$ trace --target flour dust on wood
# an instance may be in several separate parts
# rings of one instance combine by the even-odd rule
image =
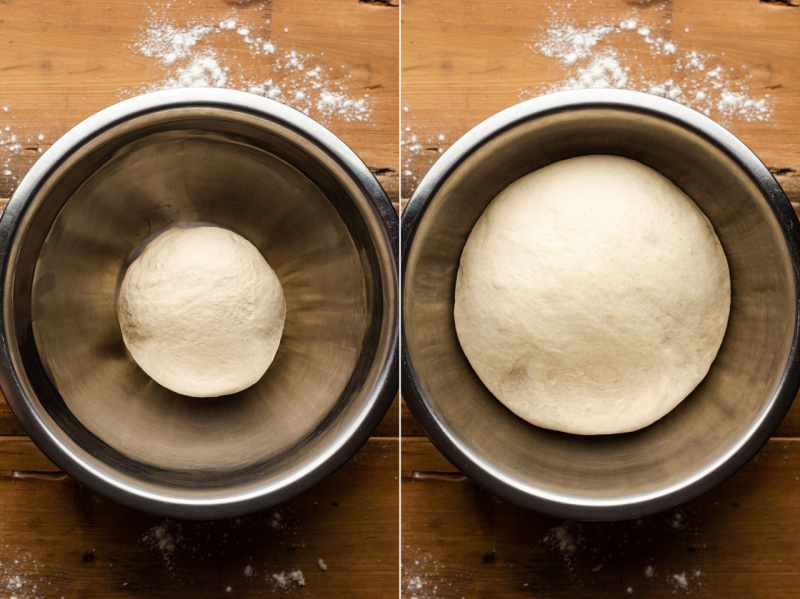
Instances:
[[[164,73],[162,80],[123,93],[127,95],[155,90],[189,87],[209,87],[230,88],[248,92],[286,104],[324,123],[334,119],[346,121],[368,121],[373,112],[369,94],[351,91],[352,79],[347,65],[337,64],[323,53],[308,52],[289,43],[283,48],[269,36],[270,20],[265,17],[262,4],[253,9],[239,10],[215,22],[195,21],[181,21],[169,12],[157,12],[151,8],[152,15],[130,47],[136,54],[155,62]]]
[[[774,111],[768,94],[751,90],[753,77],[749,66],[736,64],[723,53],[717,54],[696,46],[690,28],[680,32],[680,42],[674,39],[669,18],[659,18],[644,9],[611,20],[610,16],[599,22],[581,24],[571,19],[568,13],[553,16],[548,24],[536,33],[528,47],[533,53],[553,60],[564,73],[560,81],[521,92],[521,98],[546,92],[576,89],[607,88],[631,89],[670,99],[690,107],[724,124],[736,119],[747,121],[769,121]]]

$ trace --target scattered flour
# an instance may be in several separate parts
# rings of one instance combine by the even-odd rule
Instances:
[[[182,585],[193,583],[194,569],[199,564],[208,564],[217,569],[222,565],[231,578],[218,580],[226,592],[238,593],[247,588],[256,588],[265,584],[259,580],[273,583],[273,591],[283,588],[301,588],[307,585],[301,569],[295,568],[272,575],[267,573],[269,568],[275,568],[274,560],[263,552],[265,537],[286,546],[296,558],[303,559],[305,543],[300,536],[301,531],[292,508],[285,505],[279,510],[273,510],[230,520],[189,522],[170,519],[162,519],[144,532],[138,539],[138,543],[161,560],[165,570]],[[246,556],[246,560],[237,565],[228,558],[232,555]],[[193,564],[194,568],[187,568],[185,564]],[[0,596],[4,597],[0,585]]]
[[[566,521],[560,525],[549,530],[542,539],[543,543],[559,553],[570,571],[574,570],[576,553],[584,545],[584,541],[582,533],[582,524],[570,521]]]
[[[8,106],[3,106],[2,113],[0,117],[0,185],[4,186],[0,194],[0,198],[10,194],[11,188],[22,178],[14,173],[24,173],[43,151],[43,143],[46,137],[42,134],[32,134],[17,124],[15,112]]]
[[[134,91],[139,92],[188,87],[227,87],[245,91],[284,103],[323,122],[336,118],[346,121],[367,121],[372,114],[369,94],[355,95],[348,88],[350,77],[344,64],[334,69],[322,55],[303,53],[295,49],[281,51],[274,41],[268,38],[262,22],[246,22],[241,12],[216,23],[177,23],[166,15],[153,15],[132,49],[140,55],[157,61],[166,74],[163,80]],[[231,46],[238,47],[242,55],[224,56],[221,41],[229,51]]]
[[[414,186],[419,183],[419,179],[416,175],[414,167],[422,156],[428,154],[432,162],[450,145],[446,143],[446,136],[442,133],[425,135],[414,133],[414,129],[411,124],[417,118],[412,114],[404,117],[405,121],[401,136],[402,166],[402,176],[412,181]],[[410,108],[406,105],[402,110],[408,114]]]
[[[305,579],[301,571],[299,569],[291,572],[289,574],[290,579],[295,582],[301,587],[305,586]]]
[[[424,585],[420,576],[415,576],[406,580],[405,586],[405,590],[411,592],[418,591],[422,590]]]
[[[160,22],[154,17],[146,30],[145,36],[134,45],[142,56],[159,59],[166,66],[172,66],[176,61],[187,57],[199,41],[214,30],[214,26],[204,25],[198,25],[187,27],[179,27],[167,22]]]
[[[274,530],[278,530],[284,527],[284,517],[281,511],[276,510],[272,512],[269,518],[269,523],[270,527]]]
[[[527,46],[533,53],[552,60],[561,72],[560,80],[547,84],[536,83],[532,88],[519,90],[518,100],[522,100],[550,92],[575,89],[600,88],[631,89],[667,98],[690,107],[726,125],[735,120],[768,122],[774,113],[769,93],[750,90],[752,78],[745,65],[734,65],[726,56],[702,51],[692,45],[689,28],[685,28],[679,42],[671,37],[669,29],[653,16],[667,4],[651,7],[657,3],[641,2],[639,8],[581,24],[552,8],[553,17],[538,31],[535,37]],[[410,106],[402,106],[403,115],[402,150],[402,164],[403,188],[414,189],[432,163],[436,160],[434,138],[412,129],[413,113]]]
[[[219,64],[213,55],[205,55],[194,58],[189,65],[178,70],[176,76],[167,80],[165,87],[171,88],[186,87],[206,87],[210,86],[219,87],[225,87],[227,80],[227,76],[226,72]]]
[[[447,572],[447,565],[440,562],[433,558],[432,554],[420,551],[419,547],[412,547],[406,544],[403,549],[403,567],[400,593],[403,598],[410,599],[432,599],[439,596],[440,587],[447,587],[444,596],[465,599],[459,585],[465,582],[461,577]]]
[[[301,570],[297,569],[287,573],[282,571],[282,572],[274,574],[271,577],[275,584],[280,588],[286,588],[294,583],[300,587],[305,587],[305,579]]]
[[[159,524],[152,527],[146,531],[141,540],[146,545],[160,554],[165,565],[171,569],[174,564],[174,559],[183,541],[182,527],[180,522],[168,519]]]
[[[571,25],[565,25],[557,29],[553,24],[549,30],[546,42],[536,44],[536,48],[545,56],[558,59],[566,66],[573,66],[577,61],[588,57],[593,49],[605,36],[614,31],[614,27],[609,25],[599,25],[594,27],[581,29]]]
[[[355,93],[350,89],[351,79],[346,65],[335,65],[323,54],[304,54],[295,49],[282,50],[267,35],[261,5],[249,10],[241,10],[215,23],[197,21],[180,23],[170,16],[168,3],[163,14],[151,9],[151,16],[129,48],[138,55],[156,62],[165,73],[161,81],[146,83],[133,90],[121,90],[122,97],[150,91],[187,87],[227,87],[251,92],[286,104],[324,123],[334,119],[346,121],[368,121],[373,113],[369,93]],[[13,106],[2,105],[0,115],[0,197],[9,196],[20,179],[43,150],[45,137],[42,133],[30,135],[14,126]],[[231,47],[239,49],[235,55],[229,55]]]
[[[687,578],[685,572],[683,572],[679,574],[674,574],[672,577],[673,583],[674,581],[675,586],[681,589],[688,589],[688,583]]]
[[[641,22],[639,18],[628,17],[615,24],[610,23],[594,24],[583,27],[562,18],[554,18],[544,30],[541,38],[529,46],[534,52],[555,60],[566,70],[566,76],[561,82],[535,91],[536,93],[584,88],[621,88],[638,90],[679,102],[725,123],[736,117],[748,121],[768,121],[773,113],[768,94],[758,97],[752,96],[747,84],[751,75],[728,66],[721,58],[711,54],[703,54],[694,49],[681,50],[675,41],[655,33],[656,27]],[[614,40],[625,41],[627,53],[614,46]]]
[[[289,584],[289,580],[284,571],[280,573],[272,574],[272,578],[277,586],[281,588],[286,588]]]
[[[545,532],[539,539],[540,545],[563,561],[563,572],[583,587],[594,586],[602,581],[609,582],[614,573],[624,571],[621,590],[646,596],[656,585],[661,584],[674,593],[691,593],[703,587],[703,572],[698,567],[702,558],[702,550],[705,546],[698,537],[695,514],[683,509],[655,515],[628,523],[586,523],[566,520]],[[682,555],[680,548],[690,549],[688,558],[678,564],[680,571],[666,572],[666,564],[661,562],[663,554],[653,546],[653,539],[665,539],[672,555]],[[638,576],[630,569],[636,564],[641,564]],[[660,562],[662,566],[657,574],[656,567]],[[656,551],[647,557],[646,551]]]
[[[254,589],[265,587],[257,568],[274,562],[274,555],[264,551],[264,536],[272,537],[291,550],[298,559],[302,559],[305,542],[300,538],[292,507],[282,506],[280,513],[281,528],[277,530],[272,527],[274,511],[228,520],[191,522],[168,519],[159,520],[135,539],[135,545],[130,547],[131,556],[148,550],[162,559],[166,570],[181,586],[196,585],[197,567],[210,566],[215,573],[225,569],[237,578],[217,580],[219,592],[237,593],[244,588]],[[6,558],[0,557],[0,596],[4,599],[37,599],[45,597],[64,598],[59,588],[61,579],[68,582],[74,573],[74,568],[60,569],[58,560],[40,561],[19,545],[8,543],[3,538],[3,526],[0,522],[0,551]],[[306,586],[306,580],[301,568],[293,568],[273,576],[267,575],[265,580],[274,582],[275,592],[279,587],[297,590]],[[239,569],[230,570],[227,566],[236,566],[230,558],[236,555],[249,556]],[[96,549],[84,547],[83,561],[87,564],[95,560]],[[135,586],[121,578],[118,584],[135,594]],[[328,568],[320,557],[316,563],[323,571]],[[145,563],[140,555],[134,561]],[[45,557],[54,557],[45,550]]]
[[[321,558],[317,560],[317,564],[318,568],[322,571],[327,571],[328,569],[327,565],[326,564],[323,560],[322,558]]]
[[[587,67],[578,70],[576,77],[569,80],[560,88],[566,90],[571,89],[594,88],[625,88],[628,82],[627,69],[621,66],[616,57],[612,55],[596,56]]]
[[[690,573],[684,572],[677,573],[668,578],[668,582],[673,586],[675,590],[687,591],[691,592],[692,588],[703,586],[699,579],[701,578],[702,572],[698,570],[695,571]]]
[[[0,597],[11,599],[38,599],[45,596],[45,592],[53,593],[52,582],[44,582],[39,572],[40,568],[39,562],[19,546],[13,547],[5,543],[3,547],[5,555],[14,555],[15,559],[0,560]],[[46,590],[38,585],[47,586]]]

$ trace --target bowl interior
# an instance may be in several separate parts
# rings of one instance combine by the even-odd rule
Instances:
[[[519,497],[530,497],[529,506],[581,505],[584,518],[604,506],[631,503],[657,496],[707,473],[743,444],[770,409],[792,346],[796,305],[794,270],[779,222],[758,186],[729,154],[704,136],[667,118],[631,108],[588,106],[541,115],[505,130],[477,148],[455,167],[430,197],[407,254],[403,292],[403,316],[406,358],[413,366],[420,394],[440,439],[459,448],[485,480],[496,480]],[[638,160],[664,174],[694,199],[713,225],[727,256],[731,272],[732,302],[728,328],[720,352],[707,377],[679,407],[649,427],[633,433],[608,436],[577,436],[538,428],[517,417],[492,396],[471,369],[459,345],[453,322],[454,285],[461,253],[471,229],[489,202],[506,186],[523,175],[559,160],[588,154],[614,154]]]
[[[381,219],[366,190],[324,150],[283,123],[220,108],[163,109],[123,121],[77,148],[32,197],[16,264],[13,300],[15,339],[34,408],[57,435],[101,469],[160,488],[173,486],[185,490],[279,485],[324,460],[357,429],[374,406],[390,354],[394,316],[392,283],[393,257]],[[264,377],[252,387],[229,397],[200,399],[181,396],[156,384],[137,366],[123,344],[116,314],[116,296],[125,269],[147,241],[169,227],[209,223],[229,228],[251,241],[263,254],[283,284],[287,306],[285,328],[276,358]]]

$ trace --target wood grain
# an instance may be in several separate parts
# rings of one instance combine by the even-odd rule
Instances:
[[[471,597],[513,598],[518,597],[664,597],[685,596],[754,598],[795,596],[800,577],[796,557],[800,551],[800,493],[800,440],[774,439],[741,471],[714,490],[675,509],[633,521],[610,523],[581,523],[544,516],[500,500],[457,473],[425,439],[404,439],[402,460],[403,550],[403,596],[452,598]]]
[[[652,29],[652,35],[672,39],[681,52],[695,51],[709,58],[708,63],[725,67],[734,84],[742,82],[754,99],[767,95],[774,112],[769,121],[759,121],[732,117],[725,122],[729,129],[747,143],[773,171],[788,173],[781,182],[792,181],[800,168],[800,149],[795,139],[800,128],[800,65],[796,59],[798,45],[796,33],[800,24],[800,11],[783,5],[746,0],[695,2],[687,0],[640,2],[617,0],[596,0],[586,3],[552,0],[548,2],[505,2],[498,0],[470,3],[453,0],[405,0],[403,8],[402,63],[403,197],[408,199],[421,178],[443,151],[470,129],[498,111],[561,84],[574,72],[557,60],[542,56],[532,48],[553,22],[586,27],[596,24],[616,24],[631,16]],[[662,81],[685,76],[671,68],[664,55],[649,52],[634,33],[633,38],[620,35],[607,40],[631,69],[630,74]],[[796,202],[796,185],[788,185]]]
[[[9,127],[23,147],[17,152],[9,152],[10,143],[0,148],[0,173],[10,169],[12,176],[0,176],[0,197],[7,197],[40,154],[68,130],[92,114],[119,101],[162,85],[174,71],[158,60],[145,57],[135,49],[151,19],[184,27],[190,24],[216,24],[225,18],[233,18],[252,27],[251,36],[269,39],[280,52],[295,51],[308,58],[309,68],[317,65],[329,70],[332,85],[339,83],[356,99],[366,94],[373,112],[366,121],[332,117],[321,121],[355,150],[365,163],[386,182],[391,201],[397,202],[398,126],[399,65],[397,8],[366,4],[353,0],[336,0],[319,3],[312,0],[254,1],[194,0],[190,3],[85,0],[66,2],[37,1],[5,3],[0,8],[0,71],[3,85],[0,91],[0,106],[9,108],[0,114],[0,127]],[[271,78],[280,86],[288,75],[263,57],[251,57],[235,32],[208,37],[221,65],[232,67],[230,78],[260,81]]]
[[[207,597],[289,595],[380,598],[397,596],[398,532],[397,427],[402,426],[402,596],[406,598],[618,597],[623,596],[795,597],[800,577],[800,481],[800,403],[793,407],[772,441],[742,471],[713,491],[674,510],[632,522],[594,524],[567,522],[524,510],[495,498],[464,477],[430,444],[404,404],[397,398],[372,439],[348,464],[316,488],[275,509],[237,520],[202,523],[167,521],[123,508],[90,492],[63,475],[27,439],[3,400],[0,405],[0,595],[24,597]],[[372,99],[373,113],[368,122],[333,120],[326,124],[365,160],[398,208],[442,151],[483,119],[563,79],[565,71],[555,62],[533,54],[528,46],[556,14],[587,24],[636,13],[684,47],[714,56],[743,77],[754,94],[769,93],[774,112],[767,122],[732,119],[726,126],[748,144],[770,168],[797,209],[800,205],[800,67],[797,58],[800,12],[789,2],[730,0],[723,2],[594,0],[590,3],[502,1],[403,0],[401,124],[398,117],[398,11],[394,2],[275,0],[270,2],[195,0],[169,9],[199,23],[260,9],[259,28],[279,46],[313,54]],[[68,129],[98,110],[164,79],[165,68],[131,50],[152,12],[164,12],[168,3],[90,0],[58,2],[0,2],[0,108],[0,121],[27,143],[8,158],[12,176],[0,176],[0,197],[7,197],[38,155]],[[307,586],[279,586],[273,575],[301,569]],[[636,67],[662,76],[663,62],[642,53]],[[241,66],[260,76],[257,65],[242,57]],[[232,58],[237,48],[222,44],[221,55]],[[403,135],[402,155],[397,144],[398,126]]]
[[[304,593],[311,596],[359,599],[363,597],[396,597],[398,550],[397,440],[372,439],[351,461],[315,489],[273,509],[242,518],[204,522],[167,520],[131,510],[98,496],[47,465],[32,441],[0,437],[0,498],[4,515],[0,530],[0,596],[35,597],[225,597],[258,597]],[[272,576],[301,570],[306,586],[290,581],[283,586]],[[23,466],[34,468],[35,473],[9,469]],[[322,560],[327,570],[321,569],[317,560]]]
[[[395,402],[367,444],[335,474],[306,493],[275,508],[239,519],[202,522],[166,520],[124,508],[91,492],[60,472],[27,438],[5,402],[0,403],[0,598],[217,597],[311,596],[344,598],[397,597],[399,553],[399,441],[399,399]],[[372,170],[396,207],[399,202],[398,160],[399,10],[392,6],[348,0],[317,2],[310,0],[193,0],[189,2],[114,0],[72,0],[68,2],[0,2],[0,142],[0,202],[1,209],[29,168],[61,135],[92,114],[123,99],[159,86],[176,71],[135,49],[150,21],[183,27],[233,18],[251,28],[251,36],[271,40],[279,53],[296,51],[309,67],[320,66],[328,73],[329,84],[355,98],[366,97],[372,112],[365,121],[311,113],[350,146]],[[251,55],[235,30],[206,37],[221,64],[231,67],[229,78],[271,79],[281,86],[289,75],[272,69],[268,60]],[[306,585],[279,576],[301,570]],[[13,134],[21,148],[11,150]]]

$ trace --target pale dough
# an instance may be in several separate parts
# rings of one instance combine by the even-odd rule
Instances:
[[[712,226],[690,198],[664,176],[638,162],[619,157],[595,155],[560,161],[525,176],[508,186],[489,205],[472,230],[463,251],[456,283],[454,315],[458,339],[473,369],[495,397],[522,418],[538,426],[578,434],[607,434],[634,431],[655,422],[679,404],[707,374],[724,337],[730,308],[730,280],[726,257]]]
[[[256,247],[239,235],[220,227],[203,226],[191,228],[173,228],[156,237],[127,269],[118,295],[118,314],[124,342],[137,364],[156,382],[180,394],[196,397],[210,397],[232,394],[251,386],[261,378],[275,357],[282,334],[286,311],[283,289],[276,275]]]

